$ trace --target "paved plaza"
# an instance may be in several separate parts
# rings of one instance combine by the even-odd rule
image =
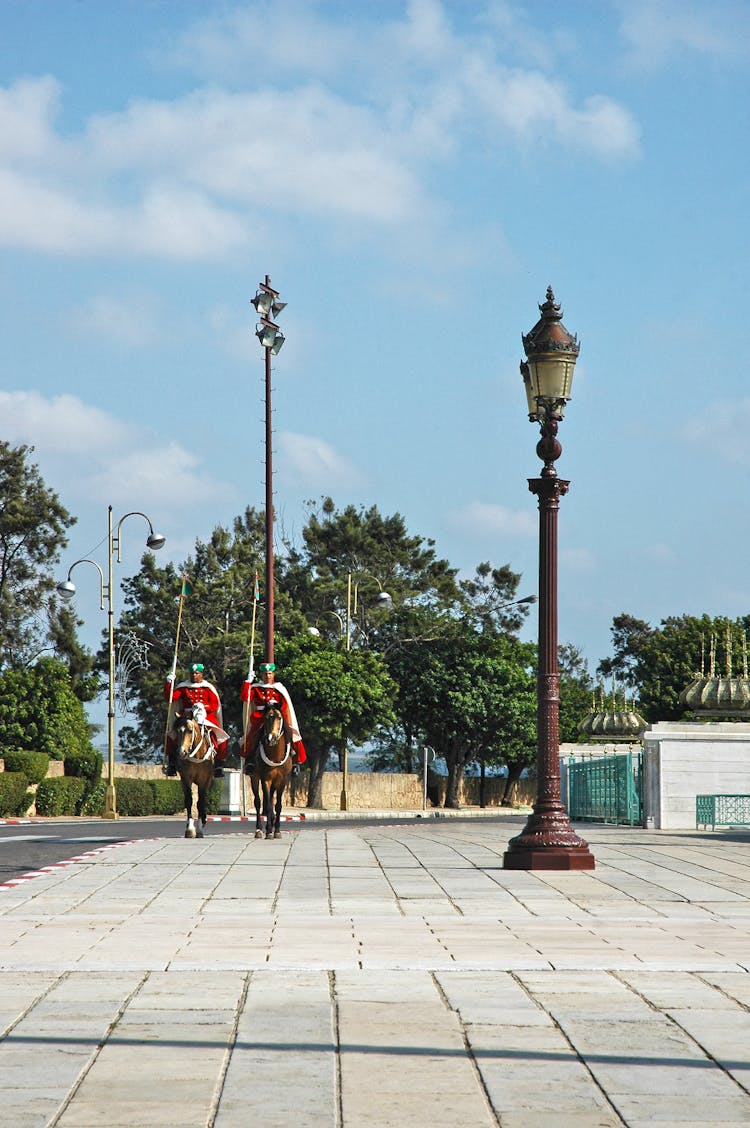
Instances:
[[[238,1128],[257,1123],[266,1128],[509,1127],[514,1128],[750,1124],[750,835],[743,833],[662,833],[622,827],[577,827],[595,851],[597,869],[583,873],[503,871],[502,851],[525,820],[514,818],[428,819],[358,828],[343,821],[333,829],[291,823],[279,841],[254,840],[249,829],[186,842],[176,822],[174,837],[115,845],[0,891],[0,1123],[15,1128],[158,1128]]]

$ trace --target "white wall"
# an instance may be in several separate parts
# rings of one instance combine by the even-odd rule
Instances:
[[[698,794],[750,794],[750,724],[719,722],[697,723],[661,722],[650,727],[643,736],[644,761],[643,800],[645,825],[664,830],[695,829],[695,799]]]

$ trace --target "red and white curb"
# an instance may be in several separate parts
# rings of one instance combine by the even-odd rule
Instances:
[[[256,822],[255,816],[242,816],[208,815],[207,822]],[[306,814],[281,816],[281,822],[302,821],[306,821]],[[263,816],[261,816],[261,822],[265,821]]]
[[[98,855],[121,846],[135,844],[136,839],[129,842],[120,841],[95,849],[54,864],[46,866],[34,871],[30,871],[17,877],[4,882],[0,882],[0,890],[15,888],[32,879],[49,874],[73,864],[87,861]]]
[[[33,825],[35,821],[29,818],[10,818],[6,819],[0,819],[0,825]]]

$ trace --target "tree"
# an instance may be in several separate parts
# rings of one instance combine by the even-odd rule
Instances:
[[[309,760],[308,807],[321,807],[323,777],[330,753],[341,751],[344,739],[359,745],[370,739],[379,726],[393,722],[393,702],[397,690],[380,655],[362,650],[349,651],[325,643],[306,634],[301,634],[279,646],[284,673],[283,681],[292,696]]]
[[[612,629],[615,646],[614,658],[602,660],[598,668],[599,673],[619,672],[622,681],[637,692],[639,710],[649,722],[676,720],[685,715],[685,708],[679,697],[699,671],[708,667],[712,637],[718,641],[720,652],[725,662],[725,639],[728,625],[736,647],[735,663],[740,652],[738,643],[750,624],[750,617],[742,617],[733,621],[723,618],[714,618],[705,614],[699,617],[686,615],[665,617],[658,628],[626,615],[615,617]]]
[[[387,656],[390,672],[399,686],[396,708],[402,724],[407,717],[415,732],[445,760],[448,771],[445,807],[458,807],[460,786],[467,764],[474,760],[503,763],[516,775],[533,759],[536,703],[533,678],[534,647],[509,636],[479,633],[465,622],[456,621],[439,637],[392,649]]]
[[[120,745],[128,759],[158,759],[162,755],[166,717],[161,688],[173,661],[183,572],[188,576],[192,591],[184,598],[177,674],[195,660],[204,663],[207,678],[215,683],[222,699],[225,727],[236,744],[242,732],[241,686],[248,670],[255,573],[260,570],[264,551],[264,518],[256,510],[249,508],[234,520],[231,530],[217,525],[208,541],[196,540],[195,550],[178,569],[172,563],[160,568],[151,552],[144,554],[139,572],[122,583],[126,606],[119,620],[117,634],[130,630],[150,646],[150,667],[135,672],[128,699],[138,724],[121,728]],[[292,624],[295,631],[303,620],[282,596],[278,600],[278,621]],[[262,623],[258,623],[257,654],[262,646]],[[107,660],[104,648],[99,655],[100,662]]]
[[[574,743],[580,739],[579,724],[590,709],[595,684],[589,673],[586,661],[580,650],[572,644],[561,644],[558,649],[558,663],[560,678],[559,735],[560,743]]]
[[[46,649],[55,649],[61,657],[70,659],[76,687],[86,699],[95,693],[95,685],[88,679],[93,661],[80,647],[75,636],[76,619],[50,599],[55,587],[54,568],[67,541],[67,531],[75,522],[53,491],[47,488],[37,466],[28,459],[34,448],[24,445],[15,447],[0,440],[0,667],[20,668],[31,662]]]
[[[433,540],[409,534],[402,515],[382,516],[375,505],[367,509],[350,505],[339,511],[331,498],[323,498],[318,508],[312,508],[302,535],[302,547],[287,546],[287,565],[283,585],[292,600],[316,626],[325,638],[334,641],[341,636],[341,624],[346,622],[347,609],[353,614],[351,646],[377,649],[386,619],[376,599],[382,590],[388,591],[395,609],[407,601],[448,606],[459,599],[455,570],[443,559],[437,558]],[[352,583],[351,599],[347,608],[348,577]]]
[[[43,752],[53,759],[64,759],[67,755],[93,751],[89,737],[89,729],[82,704],[73,691],[69,673],[64,662],[53,658],[41,658],[35,664],[21,668],[4,670],[0,676],[0,747]]]

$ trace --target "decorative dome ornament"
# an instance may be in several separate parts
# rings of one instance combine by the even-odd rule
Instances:
[[[705,672],[705,643],[702,635],[701,672],[696,675],[680,696],[680,701],[685,707],[703,718],[723,719],[728,720],[750,718],[750,679],[748,675],[747,642],[746,632],[742,631],[742,676],[734,676],[733,671],[733,655],[734,643],[731,624],[728,620],[724,639],[725,657],[725,676],[717,672],[718,635],[712,634],[709,641],[709,670]]]
[[[590,711],[579,724],[578,729],[582,736],[593,742],[624,743],[638,743],[647,727],[647,722],[624,696],[619,701],[614,684],[610,701],[605,701],[603,689],[600,685],[598,701],[594,696]]]

